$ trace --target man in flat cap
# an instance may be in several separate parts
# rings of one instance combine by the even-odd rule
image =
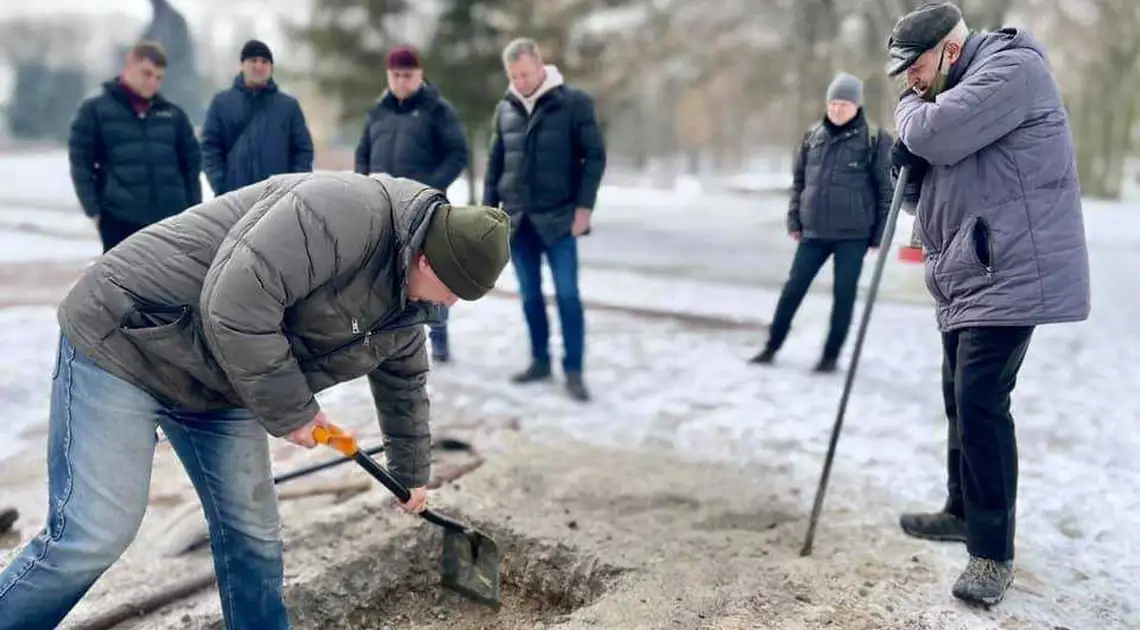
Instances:
[[[952,589],[955,596],[968,602],[988,605],[1000,602],[1012,581],[1018,464],[1010,397],[1035,326],[1087,320],[1090,310],[1089,267],[1073,144],[1066,111],[1042,48],[1028,32],[1007,27],[991,33],[971,32],[954,4],[938,3],[924,6],[900,19],[889,38],[889,75],[905,75],[907,88],[895,109],[898,140],[892,150],[893,167],[909,166],[910,182],[919,181],[916,220],[925,255],[926,284],[936,303],[943,344],[943,393],[949,425],[947,503],[939,513],[903,515],[899,524],[911,536],[935,540],[965,542],[971,559]]]

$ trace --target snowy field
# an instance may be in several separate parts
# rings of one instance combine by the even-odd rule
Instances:
[[[796,501],[808,510],[843,379],[809,375],[827,325],[828,300],[812,297],[805,304],[777,367],[765,369],[744,364],[762,341],[762,332],[687,329],[678,324],[589,316],[588,378],[597,400],[586,408],[569,403],[555,388],[511,388],[504,379],[525,362],[525,335],[517,302],[497,298],[459,306],[452,316],[455,362],[433,374],[432,391],[449,405],[519,417],[528,433],[552,438],[566,434],[588,442],[625,448],[666,447],[692,460],[737,463],[764,461],[806,490]],[[1131,369],[1140,362],[1140,338],[1133,334],[1140,312],[1133,274],[1140,269],[1140,208],[1089,202],[1085,210],[1092,255],[1094,308],[1090,322],[1038,330],[1014,396],[1021,464],[1018,534],[1018,581],[1001,611],[1038,628],[1140,628],[1140,536],[1140,395]],[[887,302],[877,305],[833,475],[844,491],[830,493],[827,506],[891,528],[899,510],[937,507],[943,502],[945,425],[941,415],[938,338],[929,307]],[[81,218],[33,208],[56,203],[73,205],[65,174],[47,170],[52,161],[29,158],[16,165],[0,161],[6,200],[0,203],[0,263],[82,260],[98,253]],[[28,427],[46,418],[47,391],[57,332],[53,309],[45,306],[0,309],[0,399],[8,427]],[[616,269],[587,270],[581,275],[584,295],[602,301],[714,314],[771,313],[777,296],[774,290],[665,278]],[[645,213],[653,212],[655,194],[675,205],[677,193],[608,189],[602,193],[602,203],[645,203]],[[1002,627],[994,617],[972,616],[954,605],[946,591],[930,604],[931,610],[951,611],[960,628]],[[367,386],[352,382],[321,395],[331,410],[367,404]],[[931,546],[951,580],[966,558],[961,546]],[[22,444],[10,438],[0,444],[0,455],[11,454]],[[823,527],[819,545],[843,533]],[[50,235],[29,233],[28,227],[45,223]],[[509,289],[515,280],[508,270],[500,284]],[[702,220],[716,222],[712,209]]]

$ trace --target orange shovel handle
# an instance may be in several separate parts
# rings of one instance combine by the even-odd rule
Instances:
[[[355,438],[336,426],[331,424],[326,426],[318,426],[313,429],[312,436],[317,443],[331,447],[346,457],[353,457],[359,450],[359,446]]]

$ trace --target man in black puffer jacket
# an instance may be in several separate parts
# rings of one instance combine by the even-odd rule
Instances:
[[[891,137],[868,123],[862,108],[862,82],[850,74],[839,74],[827,89],[827,115],[821,122],[808,131],[797,154],[787,224],[788,232],[798,243],[788,279],[779,298],[766,346],[751,362],[761,364],[771,364],[790,331],[793,318],[816,275],[829,258],[833,258],[834,272],[833,301],[829,333],[815,371],[825,373],[837,371],[838,358],[851,324],[863,261],[868,249],[880,247],[893,189],[890,176]]]
[[[362,174],[384,173],[417,181],[445,193],[467,165],[469,149],[464,129],[453,106],[443,97],[437,87],[425,81],[418,53],[412,47],[398,46],[390,51],[387,60],[387,81],[389,87],[369,112],[355,154],[356,172]],[[439,310],[442,319],[429,326],[433,361],[446,363],[450,358],[447,328],[448,308]]]
[[[96,222],[105,252],[139,230],[201,202],[201,152],[190,121],[183,110],[158,94],[167,62],[162,46],[152,42],[142,42],[131,48],[121,77],[103,83],[103,93],[89,98],[82,103],[71,126],[69,148],[71,178],[84,213]]]
[[[512,218],[512,263],[517,276],[531,344],[532,360],[528,368],[511,379],[518,384],[551,379],[549,328],[542,288],[541,262],[544,255],[551,268],[564,347],[563,367],[568,394],[582,403],[590,398],[583,379],[585,332],[583,307],[579,296],[577,238],[587,233],[606,163],[605,141],[597,123],[593,102],[585,92],[565,85],[556,65],[544,65],[536,41],[522,37],[508,44],[502,56],[511,84],[495,113],[493,139],[484,180],[483,204],[494,207],[501,205]]]

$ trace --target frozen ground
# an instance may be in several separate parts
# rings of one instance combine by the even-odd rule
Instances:
[[[796,558],[843,379],[810,376],[827,318],[827,300],[809,298],[777,368],[757,369],[744,364],[761,339],[760,332],[718,330],[602,312],[589,315],[589,379],[597,399],[586,408],[569,403],[554,386],[510,388],[504,378],[525,361],[525,338],[517,302],[494,298],[455,309],[452,326],[457,362],[434,371],[431,383],[441,432],[482,424],[472,435],[488,452],[489,464],[438,498],[526,549],[528,539],[567,543],[578,563],[591,555],[624,571],[574,612],[520,618],[515,627],[533,628],[539,616],[548,627],[655,628],[842,627],[873,628],[1140,628],[1140,549],[1135,532],[1140,530],[1140,435],[1135,430],[1140,402],[1130,369],[1140,358],[1140,339],[1131,333],[1140,314],[1132,276],[1140,266],[1140,223],[1134,209],[1089,203],[1087,217],[1093,251],[1094,313],[1089,323],[1039,330],[1014,397],[1021,457],[1017,582],[1006,603],[991,613],[970,611],[951,600],[948,589],[965,559],[964,548],[910,541],[897,532],[895,520],[901,510],[941,504],[945,434],[938,383],[938,341],[927,306],[888,302],[877,306],[812,559]],[[365,553],[377,556],[367,569],[403,575],[381,559],[405,554],[412,521],[376,514],[377,494],[353,502],[289,513],[292,596],[312,604],[321,583],[348,590],[371,583],[349,562]],[[582,274],[586,297],[730,315],[771,313],[774,290],[597,267]],[[51,308],[42,306],[0,310],[0,393],[8,418],[42,419],[56,331]],[[25,515],[20,535],[27,538],[42,521],[42,431],[31,427],[32,452],[0,462],[0,502],[16,503]],[[82,611],[101,608],[121,593],[173,572],[137,545],[94,591]],[[360,428],[371,426],[367,387],[353,382],[321,395],[332,415]],[[215,614],[207,596],[140,627],[185,627]],[[160,453],[155,496],[187,496],[185,485],[166,451]],[[405,618],[390,627],[476,628],[475,622],[413,623]],[[330,528],[346,541],[333,550],[312,541]],[[143,535],[156,535],[164,509],[157,502]],[[293,450],[278,448],[276,462],[291,467],[300,461]],[[332,616],[305,621],[302,628],[333,622]],[[415,608],[390,605],[418,621]],[[517,423],[526,437],[501,430]],[[715,224],[720,216],[712,209],[702,220]],[[84,241],[59,237],[60,248]],[[377,517],[383,527],[359,525]]]

